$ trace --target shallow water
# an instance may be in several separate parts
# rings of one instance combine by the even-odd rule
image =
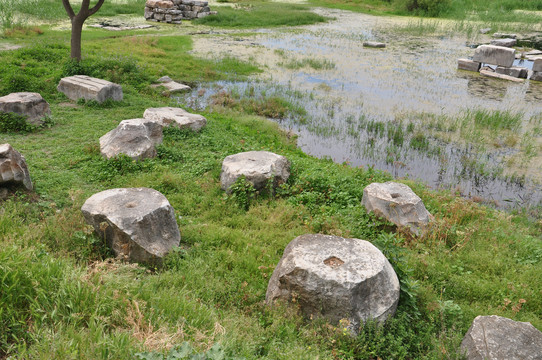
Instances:
[[[506,157],[514,154],[518,149],[504,147],[483,152],[475,151],[463,142],[444,142],[430,136],[432,152],[415,150],[409,143],[409,134],[404,134],[405,140],[394,142],[380,132],[371,131],[367,126],[367,122],[383,122],[390,130],[414,121],[420,127],[419,114],[426,113],[439,115],[458,116],[466,109],[509,110],[523,113],[525,121],[542,112],[542,84],[532,82],[514,83],[482,77],[477,74],[457,70],[457,59],[472,56],[474,50],[466,46],[466,36],[427,36],[411,35],[397,29],[410,25],[407,19],[378,17],[335,10],[318,10],[337,19],[328,23],[302,27],[295,30],[276,29],[238,38],[227,36],[202,36],[195,39],[195,53],[211,57],[226,54],[257,63],[265,67],[264,73],[245,83],[220,83],[218,88],[232,89],[241,94],[278,94],[306,107],[308,114],[304,121],[294,118],[281,120],[281,126],[294,131],[299,135],[298,144],[305,152],[320,157],[329,157],[338,163],[347,162],[354,166],[371,166],[388,171],[397,177],[407,177],[420,180],[435,188],[450,188],[464,195],[479,198],[502,207],[532,205],[538,205],[542,199],[537,183],[540,164],[538,157],[533,157],[521,173],[528,176],[505,180],[503,174],[510,174],[513,170],[499,171]],[[335,65],[330,69],[315,70],[309,66],[289,69],[283,65],[299,59],[314,59]],[[215,86],[200,97],[196,92],[184,100],[194,107],[206,107],[208,96],[217,91]],[[385,49],[364,48],[362,44],[367,40],[383,41],[388,45]]]

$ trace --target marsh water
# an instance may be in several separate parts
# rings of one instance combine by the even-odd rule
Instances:
[[[516,83],[482,77],[478,74],[457,70],[457,59],[471,57],[474,51],[469,45],[490,40],[475,32],[469,37],[454,29],[455,25],[424,23],[411,19],[376,17],[337,10],[314,9],[334,21],[292,29],[278,29],[239,34],[211,33],[194,36],[195,53],[205,57],[231,56],[259,64],[265,71],[245,82],[229,83],[224,82],[203,86],[181,100],[195,109],[206,107],[210,97],[218,91],[229,91],[241,96],[280,96],[306,109],[306,115],[276,119],[282,127],[298,134],[298,146],[306,152],[318,157],[328,157],[339,163],[347,162],[353,166],[373,167],[387,171],[396,177],[406,177],[422,181],[434,188],[448,188],[467,196],[502,207],[536,205],[542,201],[542,193],[539,186],[541,159],[537,150],[521,160],[510,161],[521,156],[520,145],[474,145],[460,137],[446,136],[446,124],[439,137],[435,135],[435,122],[428,126],[427,119],[458,119],[468,110],[506,111],[522,116],[522,125],[515,130],[516,143],[523,143],[522,132],[527,132],[529,125],[542,111],[542,83],[530,82]],[[540,148],[539,132],[532,131],[529,135],[531,150]],[[388,45],[383,49],[364,48],[363,41],[382,41]],[[426,31],[431,27],[448,27],[448,31]],[[424,146],[412,140],[416,133]],[[528,67],[533,65],[527,61],[521,65]],[[500,135],[493,133],[492,138],[498,140]]]

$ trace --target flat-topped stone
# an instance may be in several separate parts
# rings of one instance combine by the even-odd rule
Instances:
[[[477,316],[470,327],[461,344],[461,350],[466,356],[466,360],[542,360],[542,333],[530,323],[526,322],[520,322],[494,315],[490,316]]]
[[[12,113],[26,117],[28,122],[34,125],[41,125],[43,122],[43,118],[50,115],[51,113],[49,105],[42,97],[39,93],[25,92],[17,92],[1,97],[0,98],[0,112],[8,113]]]
[[[508,38],[515,39],[517,38],[517,34],[509,33],[499,33],[497,32],[493,34],[493,38]]]
[[[181,108],[167,107],[160,108],[152,108],[146,109],[143,115],[144,118],[150,120],[155,121],[165,127],[170,126],[185,129],[189,129],[194,131],[198,131],[205,127],[207,122],[206,118],[201,115],[190,113]]]
[[[511,67],[507,68],[507,67],[498,66],[495,70],[496,73],[506,75],[517,78],[521,78],[526,79],[528,75],[528,70],[527,68],[519,67]]]
[[[290,164],[288,160],[284,157],[268,151],[250,151],[228,156],[223,160],[221,175],[221,188],[227,192],[230,192],[230,187],[242,176],[258,190],[265,188],[270,181],[273,188],[287,181],[289,177]]]
[[[129,119],[123,121],[115,128],[100,138],[100,148],[102,156],[108,159],[124,154],[135,160],[141,160],[147,158],[152,158],[156,156],[156,146],[160,144],[163,138],[162,127],[158,122],[146,119]]]
[[[370,319],[382,322],[394,314],[399,300],[399,280],[391,265],[384,255],[373,245],[366,241],[319,234],[306,234],[296,238],[288,244],[270,279],[266,295],[266,303],[271,304],[278,299],[295,302],[308,318],[323,317],[333,324],[340,324],[356,334],[361,324]]]
[[[524,80],[520,78],[515,77],[494,72],[492,71],[484,70],[480,70],[480,74],[484,76],[498,79],[510,81],[515,82],[523,82]]]
[[[29,173],[25,158],[9,144],[5,143],[0,145],[0,186],[13,184],[18,185],[22,185],[29,190],[33,190],[33,185]]]
[[[190,86],[180,83],[177,82],[172,79],[168,76],[164,76],[157,80],[159,84],[152,85],[152,87],[165,87],[169,93],[176,93],[180,92],[189,91],[191,90]]]
[[[363,47],[376,48],[385,48],[386,46],[386,44],[381,42],[369,41],[367,41],[363,43]]]
[[[540,57],[535,59],[534,60],[532,70],[536,72],[541,72],[542,70],[542,57]]]
[[[123,98],[122,86],[105,80],[94,78],[84,75],[76,75],[61,79],[59,84],[57,90],[63,93],[72,100],[84,99],[87,100],[93,100],[101,103],[109,99],[116,101],[121,101]]]
[[[490,45],[482,45],[477,48],[476,49],[474,54],[473,61],[483,63],[502,66],[507,67],[511,67],[515,59],[515,50],[510,48],[500,46]]]
[[[490,41],[490,44],[493,45],[505,47],[509,47],[509,48],[513,47],[517,44],[517,40],[512,38],[503,38],[499,39],[494,39]]]
[[[384,218],[398,226],[408,228],[413,234],[418,235],[424,231],[429,223],[432,219],[432,215],[427,211],[420,197],[415,194],[407,185],[390,181],[385,183],[373,183],[367,186],[363,191],[362,204],[368,212],[372,212],[379,216]]]
[[[166,198],[158,191],[147,188],[121,188],[107,190],[93,195],[85,202],[81,209],[86,221],[92,226],[97,234],[105,240],[116,256],[133,262],[160,263],[163,257],[174,247],[179,245],[181,237],[175,218],[174,210]]]
[[[458,59],[458,69],[461,70],[472,71],[477,72],[480,70],[481,64],[478,62],[473,61],[469,59]]]

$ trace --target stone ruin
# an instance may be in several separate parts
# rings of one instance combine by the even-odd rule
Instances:
[[[187,0],[147,0],[144,15],[147,21],[163,22],[175,24],[180,24],[182,20],[190,20],[204,17],[209,15],[216,14],[216,12],[211,11],[207,1]]]
[[[510,47],[511,46],[485,45],[481,45],[476,48],[474,55],[472,59],[458,59],[458,70],[464,70],[478,72],[482,75],[516,82],[521,82],[528,78],[533,81],[542,81],[542,57],[531,59],[534,60],[531,77],[529,78],[529,71],[526,67],[513,66],[516,56],[516,50]],[[484,64],[493,65],[497,66],[494,69],[488,66],[481,66]],[[516,40],[514,39],[500,39],[503,40]],[[491,44],[497,44],[493,40]]]

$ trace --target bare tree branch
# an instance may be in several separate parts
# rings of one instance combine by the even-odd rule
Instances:
[[[70,19],[73,19],[75,16],[75,14],[71,5],[69,2],[69,0],[62,0],[62,3]]]
[[[81,15],[85,15],[89,12],[88,11],[90,4],[90,0],[83,0],[82,3],[81,8],[78,15],[81,14]]]
[[[99,0],[97,4],[91,9],[90,8],[89,16],[91,16],[97,12],[103,4],[104,2],[104,0]]]

